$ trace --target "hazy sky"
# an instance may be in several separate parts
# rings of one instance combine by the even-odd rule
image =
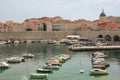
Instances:
[[[101,13],[102,8],[104,8],[106,15],[119,16],[120,16],[120,0],[0,0],[0,21],[4,22],[8,20],[14,20],[16,22],[23,22],[25,19],[30,18],[36,17],[37,18],[48,16],[49,17],[60,16],[64,19],[68,19],[72,20],[79,19],[83,19],[94,20],[99,18],[99,14]]]

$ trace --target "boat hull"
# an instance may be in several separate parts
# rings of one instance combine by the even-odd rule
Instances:
[[[42,74],[34,73],[30,73],[30,79],[46,79],[48,76],[48,74]]]
[[[110,73],[106,70],[91,70],[90,73],[90,75],[106,75]]]
[[[53,73],[53,71],[52,70],[44,69],[37,69],[37,73]]]

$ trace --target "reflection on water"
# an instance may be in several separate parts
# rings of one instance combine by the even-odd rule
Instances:
[[[7,69],[0,69],[0,73],[2,73]]]
[[[31,53],[35,55],[35,58],[33,59],[26,59],[26,62],[24,62],[17,64],[10,64],[10,68],[6,70],[0,71],[0,80],[22,80],[20,79],[24,77],[22,76],[28,76],[28,74],[32,72],[36,72],[36,69],[39,67],[43,66],[45,64],[46,60],[59,54],[68,54],[72,56],[72,58],[63,64],[60,70],[54,71],[53,74],[49,74],[48,79],[49,80],[119,80],[120,72],[120,50],[116,50],[112,51],[113,50],[101,51],[108,55],[107,61],[108,60],[110,63],[110,67],[108,69],[110,72],[110,74],[105,76],[91,76],[89,75],[89,71],[92,69],[90,59],[91,61],[91,52],[93,51],[81,52],[75,52],[69,51],[66,45],[58,46],[57,46],[50,44],[35,43],[31,44],[27,44],[11,45],[4,46],[2,44],[0,47],[0,61],[6,61],[6,58],[14,56],[21,56],[25,53]],[[79,70],[81,69],[85,71],[83,74],[80,74]]]

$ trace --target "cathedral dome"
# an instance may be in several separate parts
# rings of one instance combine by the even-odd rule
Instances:
[[[100,17],[105,16],[107,15],[103,12],[105,11],[103,9],[102,12],[101,11]]]

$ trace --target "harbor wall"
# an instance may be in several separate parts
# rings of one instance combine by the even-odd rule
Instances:
[[[46,40],[51,39],[59,40],[65,38],[66,38],[67,35],[80,35],[80,37],[83,37],[88,38],[92,40],[96,40],[97,39],[100,34],[101,36],[102,34],[103,38],[108,35],[110,36],[112,40],[113,40],[115,36],[118,36],[119,39],[120,35],[120,32],[118,31],[75,31],[71,32],[63,31],[57,31],[47,32],[43,31],[37,32],[29,31],[31,32],[0,32],[0,40],[7,40],[11,39],[18,40],[33,40],[44,39],[48,39]]]

